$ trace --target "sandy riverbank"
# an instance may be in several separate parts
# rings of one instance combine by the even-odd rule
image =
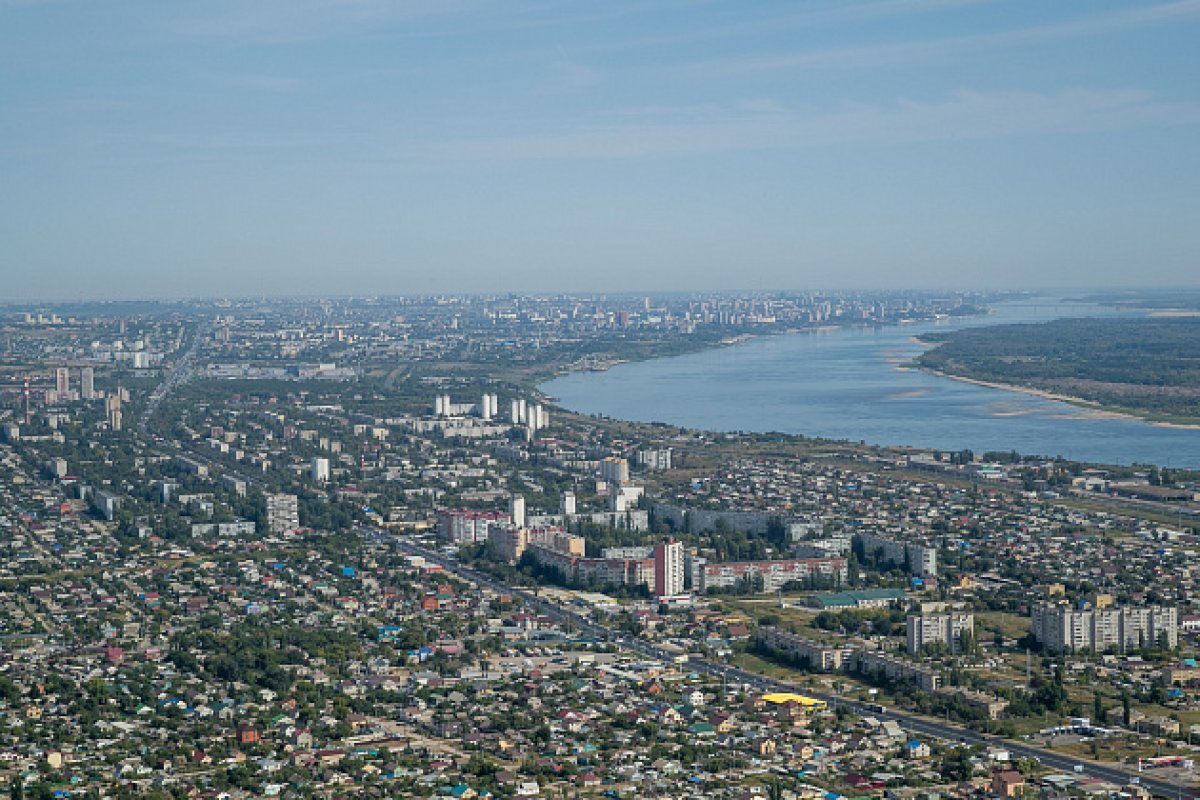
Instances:
[[[1092,401],[1082,398],[1014,384],[986,381],[917,366],[924,372],[946,378],[985,387],[1022,393],[1050,400],[1067,403],[1080,408],[1082,417],[1096,419],[1128,419],[1140,421],[1158,427],[1191,430],[1200,430],[1200,424],[1159,421],[1137,414],[1105,408]],[[927,341],[914,336],[912,342],[928,348],[936,347],[940,343]]]
[[[1127,419],[1140,421],[1158,427],[1196,430],[1200,430],[1200,424],[1177,423],[1153,420],[1133,413],[1108,409],[1086,399],[1023,386],[981,380],[930,369],[922,370],[937,376],[984,387],[1017,392],[1049,400],[1067,403],[1080,409],[1079,416],[1090,419]]]

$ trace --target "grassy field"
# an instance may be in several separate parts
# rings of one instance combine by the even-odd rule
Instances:
[[[1056,751],[1104,762],[1115,762],[1128,763],[1140,757],[1145,758],[1167,755],[1188,755],[1191,750],[1174,748],[1164,740],[1156,741],[1146,741],[1123,739],[1103,740],[1099,739],[1063,745],[1056,745],[1052,748]]]
[[[1004,612],[987,612],[975,612],[976,623],[981,633],[980,639],[990,638],[985,635],[999,631],[1005,638],[1018,639],[1028,634],[1030,630],[1030,620],[1026,617]]]
[[[730,660],[731,664],[778,680],[791,682],[802,688],[807,687],[819,692],[835,691],[842,696],[867,698],[870,687],[863,683],[843,673],[831,674],[811,674],[774,663],[749,653],[737,653]],[[873,698],[886,705],[892,703],[893,699],[881,691],[877,691]]]
[[[800,671],[776,664],[749,653],[735,653],[729,661],[740,668],[780,680],[792,682],[802,685],[812,685],[813,677]]]

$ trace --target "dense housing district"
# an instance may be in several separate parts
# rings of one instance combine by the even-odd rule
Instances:
[[[719,434],[575,415],[535,388],[553,374],[816,326],[889,323],[978,312],[988,297],[896,295],[701,296],[668,298],[488,297],[156,304],[14,310],[2,317],[0,389],[0,789],[15,797],[331,798],[350,797],[922,798],[1191,796],[1200,717],[1197,476],[1180,470],[1081,464],[1001,453],[933,452],[748,434]]]

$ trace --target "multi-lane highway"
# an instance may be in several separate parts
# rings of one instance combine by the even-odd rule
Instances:
[[[1018,758],[1033,758],[1052,768],[1075,774],[1080,773],[1122,786],[1135,781],[1158,796],[1177,799],[1197,797],[1196,789],[1118,765],[1102,764],[1024,743],[1000,738],[927,717],[891,710],[880,711],[854,700],[801,687],[744,670],[689,655],[688,670],[747,685],[758,691],[794,691],[826,701],[832,706],[840,706],[884,720],[894,720],[912,734],[971,745],[991,744],[1001,746]],[[587,616],[522,589],[503,584],[492,576],[451,560],[418,542],[380,530],[359,528],[364,535],[377,541],[389,541],[408,554],[420,556],[466,579],[497,592],[515,595],[540,612],[561,622],[568,622],[585,635],[609,641],[626,650],[654,659],[670,661],[675,655],[652,642],[617,633]]]
[[[138,431],[145,435],[148,431],[149,422],[164,398],[175,388],[191,379],[193,369],[192,364],[199,350],[204,336],[208,329],[206,325],[198,325],[194,332],[191,344],[160,383],[149,396],[147,403],[138,421]]]

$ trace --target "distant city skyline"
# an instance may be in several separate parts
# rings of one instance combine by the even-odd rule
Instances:
[[[305,294],[279,292],[275,294],[210,294],[142,296],[84,299],[56,296],[21,298],[0,298],[0,308],[10,313],[22,313],[75,316],[107,310],[112,314],[148,313],[146,307],[214,304],[235,307],[258,303],[287,305],[317,302],[346,303],[364,302],[419,301],[442,298],[506,300],[536,300],[556,298],[573,298],[579,301],[620,301],[632,304],[649,299],[655,309],[664,303],[690,298],[760,299],[777,302],[789,298],[808,296],[830,299],[926,297],[939,294],[962,295],[966,299],[976,296],[989,303],[1023,302],[1023,298],[1069,302],[1102,296],[1115,301],[1153,303],[1153,307],[1190,308],[1200,301],[1200,286],[1179,284],[1136,287],[1119,285],[967,288],[950,285],[939,286],[855,287],[821,286],[786,288],[739,289],[735,288],[596,291],[577,290],[505,291],[354,292]],[[1178,300],[1177,304],[1164,304],[1168,300]]]
[[[1197,285],[1200,243],[1200,1],[1065,3],[915,0],[751,4],[678,0],[576,4],[329,0],[172,4],[67,0],[0,0],[0,260],[6,300],[429,294],[437,293],[868,289],[944,286],[965,289]]]

